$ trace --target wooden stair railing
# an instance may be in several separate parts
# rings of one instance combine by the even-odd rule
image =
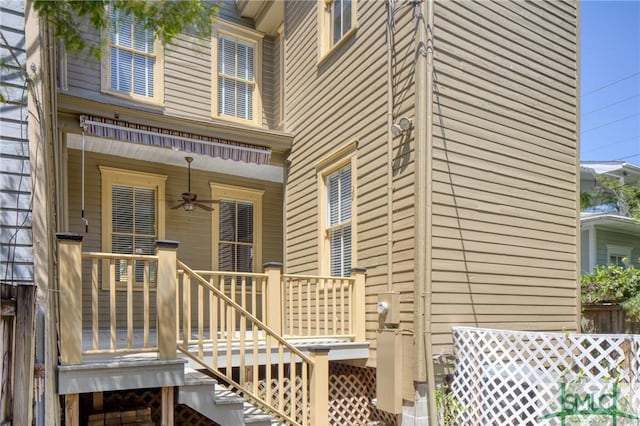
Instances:
[[[219,273],[216,279],[209,281],[183,263],[177,261],[178,281],[176,288],[177,323],[177,349],[206,369],[256,406],[285,422],[295,425],[319,425],[328,424],[328,366],[327,351],[321,349],[308,356],[284,339],[274,328],[267,325],[225,293],[224,288],[225,279],[229,283],[235,273]],[[251,275],[253,285],[257,285],[264,290],[268,274],[243,274],[243,283]],[[267,304],[263,313],[269,318],[268,310],[274,308]]]

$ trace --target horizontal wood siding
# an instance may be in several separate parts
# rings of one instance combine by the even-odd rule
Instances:
[[[366,296],[366,337],[375,349],[378,320],[375,307],[379,293],[387,290],[387,267],[393,268],[393,288],[401,293],[402,328],[413,328],[413,221],[414,213],[413,190],[413,135],[393,139],[393,226],[394,237],[393,264],[389,267],[387,259],[387,144],[386,121],[387,83],[385,30],[386,22],[386,5],[382,2],[357,2],[358,27],[355,34],[319,64],[318,46],[317,4],[313,2],[288,2],[286,6],[285,73],[287,129],[295,134],[287,187],[286,226],[286,266],[288,272],[316,274],[320,270],[318,241],[319,221],[318,189],[316,165],[339,148],[357,140],[357,170],[351,172],[357,187],[356,225],[357,245],[352,265],[367,268]],[[394,72],[394,116],[398,118],[407,115],[412,116],[414,89],[411,79],[413,53],[411,8],[401,8],[397,15]],[[375,350],[370,361],[375,364]]]
[[[31,185],[29,155],[29,144],[27,131],[26,82],[19,68],[25,66],[26,57],[25,44],[24,1],[11,1],[0,4],[0,13],[2,17],[2,33],[8,43],[0,42],[0,50],[4,65],[0,71],[2,78],[2,85],[0,91],[7,101],[0,104],[0,263],[0,282],[11,284],[33,284],[33,259],[31,221]],[[18,58],[19,64],[14,61],[12,54]]]
[[[179,35],[169,44],[164,47],[164,105],[150,105],[129,100],[122,97],[101,93],[101,71],[100,60],[84,52],[67,54],[68,69],[66,78],[68,89],[65,93],[70,95],[92,100],[98,102],[154,112],[163,115],[207,122],[212,122],[212,80],[214,76],[212,68],[212,51],[211,40],[187,33]],[[263,71],[266,78],[264,86],[259,88],[262,92],[263,106],[263,127],[275,129],[277,125],[272,118],[275,113],[274,106],[273,68],[278,59],[272,55],[277,55],[273,39],[266,37],[263,53]],[[252,21],[240,17],[237,13],[234,2],[221,2],[222,6],[217,19],[253,29]],[[100,41],[100,32],[86,24],[83,30],[83,36],[90,43],[98,45]]]
[[[577,11],[575,2],[435,1],[433,177],[432,294],[431,330],[436,355],[451,342],[451,327],[457,325],[534,330],[572,330],[576,328],[577,309],[576,288],[578,279],[576,182],[579,176],[576,169],[577,147]]]
[[[167,175],[165,191],[165,239],[179,241],[178,258],[192,268],[206,270],[211,270],[211,213],[198,209],[189,214],[182,209],[170,209],[181,201],[181,192],[186,191],[187,177],[187,169],[152,162],[136,161],[125,158],[92,153],[85,153],[85,214],[89,222],[89,232],[84,236],[83,251],[101,251],[101,178],[98,166],[102,165],[122,169]],[[192,191],[204,199],[210,198],[210,182],[263,190],[263,243],[262,258],[263,262],[282,262],[282,199],[283,193],[281,184],[246,179],[192,169]],[[84,227],[81,220],[81,165],[80,151],[69,150],[68,162],[69,202],[69,230],[73,232],[84,233]],[[84,281],[83,306],[91,306],[91,293],[86,289],[90,282]],[[101,311],[101,320],[108,321],[108,311]],[[89,324],[90,312],[86,309],[83,321]],[[101,292],[101,297],[108,298],[108,292]],[[258,265],[258,272],[262,271],[262,265]],[[126,305],[122,302],[120,308],[125,309]]]

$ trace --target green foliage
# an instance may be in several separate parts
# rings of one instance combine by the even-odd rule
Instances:
[[[113,7],[132,14],[138,20],[145,23],[145,28],[154,31],[155,36],[164,44],[169,43],[175,36],[188,29],[199,35],[206,37],[211,34],[213,20],[217,15],[219,7],[217,2],[190,0],[83,0],[34,0],[34,8],[38,13],[54,26],[55,37],[63,41],[66,48],[72,51],[78,51],[87,50],[95,56],[99,56],[101,47],[93,45],[82,37],[81,31],[83,22],[87,20],[94,27],[101,30],[109,27],[109,16],[108,7]]]
[[[436,403],[438,410],[439,424],[443,426],[452,426],[457,425],[457,418],[459,414],[465,411],[465,409],[458,399],[450,390],[446,384],[437,386],[435,394],[436,399]]]
[[[597,175],[596,178],[597,183],[593,193],[585,196],[581,195],[581,208],[585,209],[591,206],[609,206],[623,216],[632,217],[640,220],[640,182],[633,184],[623,184],[620,180],[607,177],[603,175]]]
[[[581,277],[582,297],[582,304],[594,304],[606,302],[613,303],[619,303],[630,320],[636,322],[640,321],[640,269],[636,268],[632,265],[627,268],[614,265],[598,266],[592,274],[586,274]]]

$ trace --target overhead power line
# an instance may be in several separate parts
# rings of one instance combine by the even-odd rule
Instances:
[[[621,78],[619,79],[606,84],[581,95],[581,97],[584,97],[592,94],[609,87],[634,77],[640,74],[640,72],[636,72],[634,73],[629,75]]]
[[[618,161],[631,158],[640,156],[640,153],[636,154],[635,154],[618,158],[619,159],[611,160],[614,161]]]
[[[616,145],[620,143],[626,142],[632,140],[639,139],[638,136],[633,136],[628,138],[617,140],[612,142],[608,142],[608,141],[604,143],[590,148],[590,149],[582,151],[583,154],[595,151],[601,149]]]
[[[601,111],[611,107],[628,101],[636,98],[640,97],[640,93],[636,93],[636,94],[607,105],[590,111],[585,113],[582,113],[581,116],[584,117],[593,113]]]
[[[581,134],[604,127],[623,121],[636,117],[640,115],[640,113],[636,113],[622,118],[605,123],[588,129],[584,130],[580,132]]]

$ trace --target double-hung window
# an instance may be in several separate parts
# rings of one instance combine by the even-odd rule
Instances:
[[[152,30],[145,28],[145,23],[135,19],[132,15],[112,7],[109,14],[110,22],[106,51],[103,55],[103,78],[102,85],[103,91],[120,96],[125,96],[148,102],[162,102],[162,80],[163,76],[162,65],[162,45],[156,41]]]
[[[213,245],[212,249],[213,255],[212,264],[216,270],[235,272],[254,272],[255,268],[261,267],[261,231],[262,191],[236,187],[222,184],[211,183],[212,199],[219,200],[219,205],[212,211],[212,241]]]
[[[326,235],[329,259],[329,273],[333,276],[349,276],[351,271],[352,249],[352,189],[351,166],[350,164],[334,172],[326,177],[326,198],[327,202],[326,211]]]
[[[104,251],[119,254],[150,255],[155,254],[155,241],[164,238],[164,203],[159,201],[164,199],[164,190],[165,176],[115,169],[107,167],[100,167],[102,178],[102,243]],[[129,278],[128,262],[117,260],[115,269],[116,283],[125,284]],[[135,261],[133,265],[134,283],[141,284],[144,279],[144,263]],[[155,283],[155,265],[151,266],[149,279],[151,283]]]
[[[214,72],[213,111],[215,117],[257,125],[261,124],[261,102],[259,89],[261,74],[261,35],[253,32],[248,29],[242,29],[220,22],[215,32],[214,41],[214,63],[213,68]]]
[[[355,0],[325,0],[320,2],[319,17],[320,33],[320,55],[322,57],[328,53],[350,35],[356,27],[356,19]]]

